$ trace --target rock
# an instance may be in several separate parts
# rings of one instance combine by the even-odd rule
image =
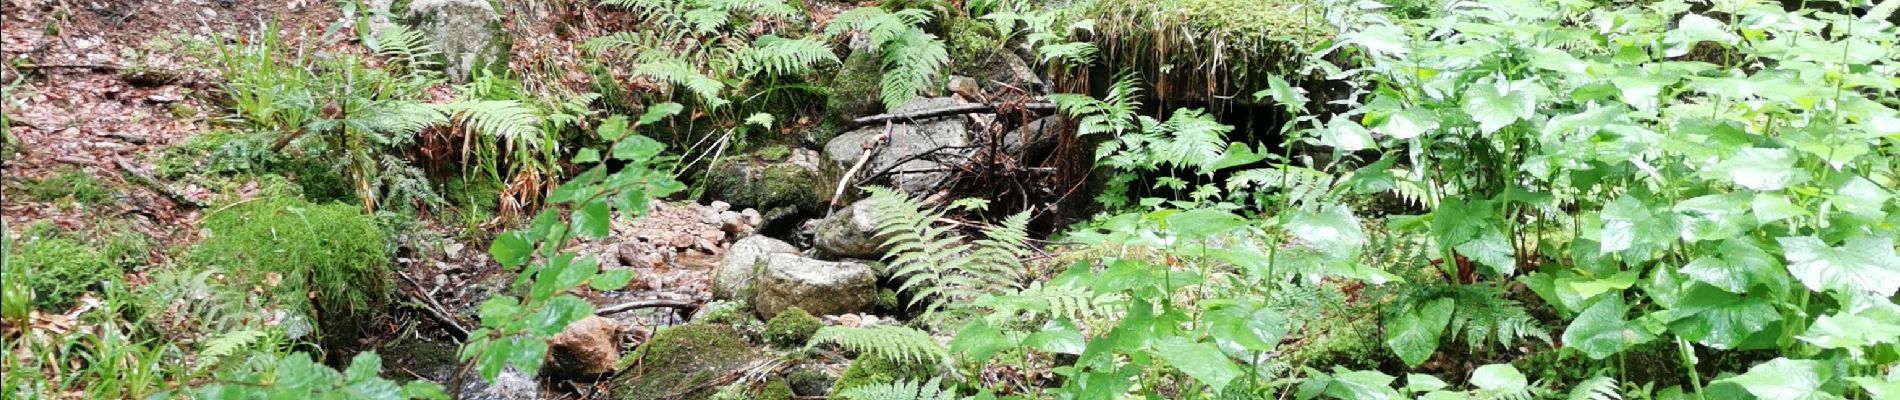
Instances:
[[[406,19],[416,29],[430,39],[432,48],[441,53],[448,78],[455,83],[468,82],[475,70],[506,71],[510,44],[500,16],[487,0],[414,0],[409,6]]]
[[[1005,153],[1022,156],[1024,160],[1031,160],[1047,154],[1055,149],[1059,142],[1061,123],[1058,117],[1051,116],[1034,120],[1005,134],[1002,145]]]
[[[971,100],[982,99],[982,89],[976,80],[972,78],[963,76],[952,76],[949,80],[947,86],[950,92]]]
[[[854,50],[843,61],[836,74],[830,78],[827,86],[832,88],[832,95],[828,98],[826,106],[826,119],[832,123],[847,123],[852,119],[872,115],[882,111],[885,106],[880,97],[880,80],[882,76],[881,61],[874,50]]]
[[[739,371],[754,359],[754,353],[743,335],[726,325],[692,323],[671,327],[658,332],[636,352],[641,359],[640,363],[620,375],[607,385],[613,391],[607,398],[621,400],[670,399],[707,399],[722,385],[719,380],[734,371]]]
[[[540,391],[538,382],[534,378],[522,373],[513,367],[507,367],[500,373],[495,381],[491,383],[480,377],[478,371],[472,370],[462,380],[461,399],[468,400],[539,400],[544,398]]]
[[[766,255],[780,253],[795,254],[799,251],[790,244],[762,235],[755,235],[741,239],[730,246],[726,251],[724,257],[715,268],[712,279],[712,292],[715,298],[742,301],[750,301],[755,290],[755,286],[763,259]]]
[[[619,360],[620,340],[620,324],[612,320],[597,316],[590,316],[570,324],[563,332],[550,339],[546,375],[560,379],[570,379],[601,375],[613,372]]]
[[[389,18],[393,16],[392,11],[391,13],[393,0],[367,0],[363,3],[366,21],[372,35],[381,35],[384,30],[393,25]]]
[[[1009,52],[999,52],[987,58],[974,69],[969,75],[976,77],[983,90],[989,93],[1001,93],[1006,90],[1010,90],[1005,85],[1029,91],[1033,94],[1046,92],[1046,88],[1042,79],[1021,57]]]
[[[867,265],[855,262],[831,262],[812,259],[793,254],[775,253],[766,256],[763,261],[763,271],[759,278],[758,291],[754,299],[755,310],[764,318],[769,319],[792,307],[802,308],[815,315],[830,315],[866,311],[873,305],[876,295],[876,273]]]
[[[970,152],[970,137],[965,120],[960,115],[929,120],[917,125],[891,125],[889,138],[858,173],[860,178],[887,172],[892,173],[870,183],[887,184],[913,195],[934,191],[951,175],[938,160],[958,162],[965,160]],[[885,128],[881,125],[855,130],[833,139],[825,145],[825,155],[843,170],[850,168],[860,158],[864,144],[885,132]],[[892,112],[906,112],[950,107],[960,103],[951,98],[915,98]]]
[[[819,220],[815,232],[814,245],[824,255],[834,257],[869,259],[876,259],[883,255],[882,242],[876,235],[876,218],[871,200],[866,199],[858,201],[826,218]]]
[[[770,213],[778,212],[784,215],[813,214],[824,211],[830,194],[828,189],[836,182],[828,182],[822,170],[822,156],[815,151],[804,149],[792,149],[775,159],[756,153],[723,162],[708,174],[708,197],[730,202],[723,210],[716,205],[713,209],[723,212],[736,208],[750,208]]]

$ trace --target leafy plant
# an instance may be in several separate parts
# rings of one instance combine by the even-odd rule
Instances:
[[[812,337],[809,345],[826,344],[835,344],[845,349],[902,363],[931,363],[946,359],[947,352],[927,333],[910,328],[898,326],[876,326],[863,328],[835,326],[827,326],[818,330]]]
[[[894,12],[877,7],[859,7],[835,15],[825,28],[825,35],[835,38],[848,32],[858,33],[869,39],[870,47],[880,55],[883,75],[880,81],[880,97],[888,108],[896,108],[932,84],[950,60],[949,53],[943,41],[935,35],[927,32],[921,27],[932,19],[932,12],[920,9],[905,9]]]
[[[993,226],[985,227],[986,238],[965,244],[963,237],[951,234],[954,226],[937,222],[951,209],[927,210],[917,201],[897,191],[876,187],[868,189],[877,221],[877,237],[882,238],[891,273],[904,281],[897,289],[912,293],[912,305],[927,301],[926,313],[933,313],[945,303],[966,300],[982,294],[996,293],[1019,286],[1024,277],[1020,265],[1028,250],[1025,246],[1028,213],[1018,213]],[[981,203],[966,203],[951,207],[981,209]]]

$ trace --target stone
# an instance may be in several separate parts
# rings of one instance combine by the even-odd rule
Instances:
[[[456,83],[469,82],[475,70],[506,71],[510,46],[508,35],[502,24],[501,16],[492,7],[488,0],[414,0],[409,6],[406,18],[412,26],[430,40],[432,48],[441,54],[444,67],[450,81]]]
[[[835,182],[826,180],[822,165],[822,156],[818,152],[806,149],[792,149],[775,160],[756,153],[734,158],[720,163],[708,175],[707,197],[730,202],[722,208],[715,205],[714,209],[721,212],[748,208],[784,215],[823,213],[830,194],[828,190]]]
[[[831,315],[866,311],[874,304],[876,293],[876,274],[867,264],[845,261],[835,262],[818,260],[787,253],[776,253],[765,256],[754,303],[755,309],[761,317],[768,320],[784,310],[794,307],[802,308],[815,315]]]
[[[876,259],[883,255],[882,241],[876,235],[877,224],[873,202],[867,198],[853,203],[830,216],[818,221],[814,235],[814,245],[824,256],[845,258]]]
[[[966,121],[959,115],[921,121],[917,124],[897,124],[890,127],[888,140],[877,146],[877,150],[858,174],[859,179],[890,171],[888,175],[868,183],[885,184],[913,195],[933,192],[951,176],[946,167],[939,160],[955,163],[967,160],[971,142]],[[824,155],[843,170],[850,168],[861,157],[864,144],[885,133],[885,126],[879,125],[848,132],[827,142]],[[954,106],[961,103],[949,98],[915,98],[892,112],[897,113],[935,109]]]
[[[952,76],[946,85],[950,92],[970,100],[977,100],[982,98],[982,89],[974,78],[963,76]]]
[[[713,272],[712,281],[712,292],[715,298],[739,301],[750,301],[755,290],[755,286],[764,256],[780,253],[796,254],[799,250],[788,243],[762,235],[754,235],[739,240],[731,245]]]
[[[1046,89],[1043,81],[1033,68],[1022,58],[1013,53],[1007,52],[1000,52],[991,57],[988,57],[969,74],[978,78],[978,83],[985,92],[992,93],[1003,93],[1012,87],[1031,92],[1031,94],[1044,93]]]
[[[522,373],[513,367],[507,367],[501,371],[495,380],[491,383],[482,378],[477,371],[471,370],[462,379],[461,399],[468,400],[539,400],[545,398],[540,391],[539,384],[534,378]]]
[[[1054,150],[1059,145],[1061,122],[1058,117],[1051,116],[1034,120],[1005,134],[1002,141],[1002,149],[1006,154],[1019,155],[1025,160],[1031,160],[1046,155]]]
[[[742,334],[727,325],[697,323],[689,323],[660,330],[636,352],[641,362],[618,376],[606,386],[612,391],[606,398],[618,400],[673,399],[709,399],[720,385],[719,380],[734,371],[739,371],[756,358],[755,352]]]
[[[621,327],[617,321],[597,316],[590,316],[573,323],[550,340],[545,373],[558,379],[573,379],[613,373],[620,357]]]

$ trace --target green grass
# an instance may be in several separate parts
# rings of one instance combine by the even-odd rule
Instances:
[[[42,202],[60,202],[67,201],[77,204],[96,204],[111,198],[114,192],[96,177],[78,169],[63,169],[48,177],[22,182],[21,189],[28,198]]]

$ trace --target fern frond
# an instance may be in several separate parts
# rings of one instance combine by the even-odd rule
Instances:
[[[452,116],[456,121],[482,135],[504,138],[516,141],[537,137],[541,134],[540,121],[537,111],[515,100],[498,101],[494,100],[484,101],[462,101],[439,106],[441,110]]]
[[[1093,43],[1085,42],[1069,42],[1065,43],[1054,43],[1041,46],[1036,49],[1042,62],[1059,61],[1067,62],[1073,65],[1082,66],[1092,64],[1098,52],[1098,48]]]
[[[1572,388],[1567,400],[1622,400],[1618,382],[1613,378],[1606,376],[1598,376],[1581,382]]]
[[[946,301],[966,301],[982,295],[1004,293],[1020,286],[1026,275],[1020,268],[1029,251],[1026,246],[1028,213],[1011,216],[1001,224],[985,227],[986,238],[970,241],[954,233],[953,225],[936,223],[945,213],[944,209],[925,209],[919,202],[891,189],[874,187],[868,189],[877,221],[877,233],[886,249],[885,259],[891,274],[903,280],[897,290],[912,294],[912,305],[925,304],[925,314],[931,314]]]
[[[840,398],[848,400],[954,400],[958,398],[952,392],[941,387],[940,382],[941,378],[933,378],[926,382],[919,382],[912,380],[903,380],[887,383],[870,384],[851,388],[837,394]]]
[[[827,326],[821,329],[812,336],[810,345],[829,343],[836,344],[844,349],[897,362],[932,364],[944,359],[947,355],[947,350],[927,333],[912,328],[900,326],[879,325],[870,327]]]
[[[757,39],[752,47],[748,48],[737,58],[744,75],[755,75],[761,73],[772,75],[795,75],[808,73],[821,63],[839,64],[838,59],[828,46],[814,38],[789,39],[767,34]]]
[[[1215,162],[1219,160],[1225,151],[1227,142],[1224,136],[1232,130],[1232,126],[1219,123],[1200,109],[1177,109],[1160,128],[1170,137],[1160,149],[1166,163],[1181,166],[1191,166],[1199,168],[1205,172]]]
[[[934,35],[912,28],[882,46],[884,74],[880,85],[880,97],[888,108],[897,108],[928,86],[949,62],[950,58],[944,43]]]
[[[250,346],[267,335],[265,331],[253,329],[243,329],[241,330],[229,331],[207,342],[203,350],[198,353],[198,362],[200,366],[214,364],[226,357]]]
[[[694,67],[682,61],[674,60],[665,62],[638,64],[633,69],[633,75],[647,77],[665,83],[684,87],[709,105],[715,107],[728,103],[718,95],[724,88],[724,84],[716,79],[707,76],[701,73]]]

